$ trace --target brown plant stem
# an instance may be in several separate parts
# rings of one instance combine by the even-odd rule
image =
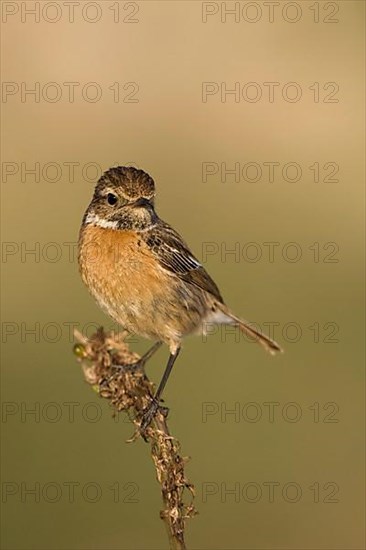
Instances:
[[[128,442],[135,441],[141,435],[139,429],[143,413],[153,399],[153,385],[145,374],[144,361],[135,353],[130,351],[126,339],[127,333],[105,333],[101,327],[92,337],[87,338],[75,330],[75,337],[79,344],[74,345],[74,352],[82,366],[86,381],[94,387],[101,397],[107,399],[116,413],[125,411],[137,429]],[[160,484],[164,508],[160,513],[160,517],[165,523],[169,537],[170,549],[181,550],[186,548],[184,538],[186,520],[192,517],[197,513],[193,504],[194,494],[194,486],[186,479],[184,467],[189,458],[180,456],[180,443],[170,435],[167,423],[167,410],[160,407],[155,417],[143,436],[145,440],[150,442],[151,455],[155,466],[157,479]],[[190,496],[189,503],[184,502],[187,492]]]

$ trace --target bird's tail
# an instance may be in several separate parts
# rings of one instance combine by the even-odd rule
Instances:
[[[256,341],[268,352],[273,355],[279,352],[283,352],[283,350],[274,340],[262,333],[258,330],[252,326],[246,321],[236,316],[224,305],[220,304],[220,309],[223,314],[224,312],[225,318],[224,323],[232,324],[239,327],[242,332]]]

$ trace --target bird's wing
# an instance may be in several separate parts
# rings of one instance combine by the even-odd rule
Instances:
[[[213,295],[219,302],[223,303],[223,299],[217,286],[200,263],[194,256],[189,249],[187,245],[176,231],[172,227],[165,223],[160,221],[160,223],[147,232],[142,233],[143,239],[155,257],[159,262],[161,267],[177,276],[181,279]]]

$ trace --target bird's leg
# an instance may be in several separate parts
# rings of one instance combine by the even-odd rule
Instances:
[[[152,357],[157,350],[161,347],[162,343],[161,341],[157,341],[141,358],[137,363],[138,364],[141,366],[144,366],[147,361]]]
[[[144,412],[140,426],[140,432],[144,433],[146,429],[150,424],[159,408],[159,403],[164,389],[174,364],[180,352],[180,348],[177,348],[175,352],[170,354],[167,365],[157,391],[150,404]],[[167,411],[166,407],[160,409],[166,409],[164,414],[164,410],[162,410],[163,414],[167,415]]]
[[[117,369],[122,370],[127,369],[131,369],[142,368],[146,363],[162,345],[162,342],[159,341],[154,344],[140,359],[133,363],[129,365],[122,365],[114,364],[113,366]]]

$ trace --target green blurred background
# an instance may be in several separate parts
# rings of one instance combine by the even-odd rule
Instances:
[[[266,6],[258,1],[260,20],[249,24],[258,8],[246,6],[237,23],[231,15],[223,23],[220,3],[142,1],[137,3],[105,2],[76,6],[73,24],[63,3],[48,8],[38,22],[21,12],[21,2],[8,2],[2,26],[3,61],[2,77],[14,94],[3,98],[2,199],[3,247],[2,350],[2,547],[7,550],[166,549],[166,534],[159,518],[160,492],[145,443],[125,444],[133,429],[123,418],[113,421],[110,410],[86,384],[72,354],[71,325],[90,334],[94,325],[113,326],[82,285],[71,251],[77,238],[80,222],[99,174],[91,162],[104,170],[114,165],[131,163],[151,173],[157,183],[157,212],[182,233],[219,285],[226,300],[237,313],[260,324],[276,322],[274,335],[287,353],[272,359],[253,343],[238,342],[233,334],[218,332],[205,342],[200,338],[188,338],[165,392],[172,430],[182,443],[183,453],[192,457],[186,472],[196,487],[199,515],[187,524],[187,544],[190,549],[364,549],[363,468],[364,379],[363,368],[363,156],[364,2],[298,2],[302,15],[297,23],[285,21],[298,13],[281,3],[271,24]],[[227,89],[253,81],[262,87],[263,98],[254,103],[217,93],[202,101],[202,82],[226,83]],[[242,165],[256,161],[264,171],[259,182],[220,178],[221,163]],[[24,81],[29,88],[55,81],[62,90],[60,101],[51,102],[15,93]],[[122,99],[137,86],[122,89],[127,82],[138,83],[137,103],[114,102],[110,86],[118,81]],[[158,383],[168,354],[161,349],[148,366],[148,374]],[[299,102],[285,101],[280,93],[287,82],[297,82],[303,92]],[[103,91],[99,102],[87,102],[80,93],[87,82],[96,82]],[[284,164],[296,161],[303,173],[298,182],[287,181],[280,175]],[[264,162],[280,163],[274,182],[269,182]],[[73,103],[68,101],[64,82],[79,82]],[[330,81],[338,84],[337,102],[323,102],[334,88],[322,89]],[[279,82],[274,101],[270,103],[265,82]],[[209,161],[218,173],[203,179],[201,166]],[[302,257],[297,262],[286,261],[281,252],[295,253],[294,242]],[[138,339],[132,345],[141,354],[150,344]],[[24,171],[39,162],[40,178]],[[270,262],[267,242],[279,243]],[[254,248],[245,248],[251,242],[263,255],[254,263]],[[320,163],[320,182],[314,180],[314,163]],[[324,180],[334,167],[340,167],[332,182]],[[77,163],[73,180],[65,163]],[[314,102],[314,85],[319,82],[319,102]],[[212,11],[204,24],[201,10]],[[224,254],[235,246],[241,255]],[[269,495],[269,482],[274,482],[273,499]],[[113,22],[119,6],[120,23]],[[313,22],[319,8],[319,23]]]

